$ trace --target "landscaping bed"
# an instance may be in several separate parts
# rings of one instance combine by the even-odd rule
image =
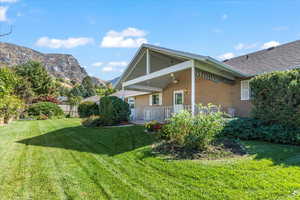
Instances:
[[[171,142],[166,141],[162,141],[158,143],[152,145],[153,150],[152,151],[154,154],[166,156],[171,159],[187,159],[191,160],[200,159],[204,160],[206,159],[213,160],[243,156],[248,154],[243,144],[237,140],[225,139],[220,139],[212,144],[205,150],[200,150],[196,148],[190,148]]]

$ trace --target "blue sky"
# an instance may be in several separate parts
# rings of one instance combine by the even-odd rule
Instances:
[[[64,53],[71,54],[77,58],[81,65],[85,67],[89,74],[105,80],[111,79],[121,74],[141,43],[146,42],[166,47],[210,56],[220,59],[224,59],[284,43],[300,39],[300,0],[206,0],[181,0],[132,0],[122,1],[112,0],[108,1],[92,0],[83,1],[79,0],[0,0],[0,31],[4,32],[8,30],[10,23],[13,27],[13,34],[0,40],[4,42],[8,42],[32,48],[45,53]]]

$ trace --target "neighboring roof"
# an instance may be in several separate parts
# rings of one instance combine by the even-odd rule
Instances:
[[[148,92],[144,92],[129,90],[124,90],[124,93],[123,92],[123,91],[118,91],[110,95],[111,96],[115,96],[121,98],[123,97],[124,94],[124,96],[125,97],[130,97],[137,96],[146,94],[150,94]]]
[[[83,102],[87,102],[88,101],[95,102],[99,102],[100,98],[100,96],[93,96],[86,98],[81,101]]]
[[[259,51],[227,60],[223,61],[225,63],[241,73],[248,74],[251,76],[260,74],[273,71],[281,71],[295,68],[299,68],[300,62],[300,40],[288,43],[282,45]]]
[[[247,75],[242,73],[241,72],[236,70],[230,66],[213,58],[208,56],[204,56],[192,53],[181,51],[166,48],[148,44],[142,44],[129,64],[119,79],[114,85],[115,88],[121,88],[120,84],[126,74],[130,71],[131,67],[136,61],[138,57],[144,49],[148,49],[159,52],[171,55],[171,56],[175,56],[187,59],[191,59],[213,64],[218,68],[225,71],[229,72],[236,76],[241,77],[247,77]]]

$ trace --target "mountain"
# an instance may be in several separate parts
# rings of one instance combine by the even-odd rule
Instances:
[[[115,85],[120,78],[120,77],[120,76],[113,79],[108,81],[108,83],[113,84],[111,85]]]
[[[26,47],[19,46],[14,44],[0,42],[0,65],[4,65],[11,66],[22,64],[27,62],[31,60],[38,61],[44,64],[45,67],[50,74],[57,78],[62,78],[68,80],[73,80],[80,83],[84,77],[89,76],[85,70],[72,55],[66,54],[45,54]],[[107,83],[102,80],[95,77],[91,77],[95,85],[104,85]]]

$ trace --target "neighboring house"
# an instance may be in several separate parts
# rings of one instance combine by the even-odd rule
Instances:
[[[99,103],[100,99],[100,96],[95,95],[95,96],[88,97],[82,100],[82,102],[90,102]]]
[[[147,92],[148,94],[134,96],[135,120],[164,120],[172,114],[184,109],[189,110],[194,114],[197,112],[197,104],[201,103],[206,104],[210,103],[221,106],[224,111],[235,116],[245,117],[249,116],[251,109],[249,79],[256,75],[273,71],[292,69],[300,66],[300,41],[296,41],[290,43],[252,53],[227,60],[221,62],[210,57],[160,47],[147,44],[143,44],[139,49],[130,63],[114,87],[118,89]]]

